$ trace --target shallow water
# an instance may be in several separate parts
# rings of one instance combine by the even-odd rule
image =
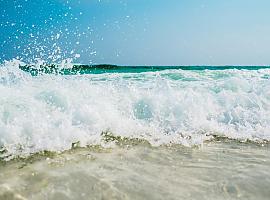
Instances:
[[[22,69],[19,61],[14,60],[0,64],[0,199],[155,199],[269,199],[270,193],[268,187],[270,183],[270,154],[269,150],[270,132],[270,69],[266,67],[236,68],[230,67],[205,69],[191,67],[185,70],[173,67],[155,68],[147,67],[133,68],[109,67],[89,70],[88,66],[76,69],[56,66],[47,69],[38,65],[30,65],[31,69]]]
[[[178,145],[153,147],[145,143],[140,143],[136,145],[129,145],[117,146],[111,149],[105,149],[100,147],[82,148],[73,149],[60,154],[53,154],[45,156],[36,155],[24,160],[16,160],[2,163],[0,167],[0,199],[107,199],[220,199],[269,199],[270,193],[269,187],[270,181],[270,153],[269,144],[242,143],[225,139],[221,141],[217,140],[205,143],[203,146],[190,148]]]

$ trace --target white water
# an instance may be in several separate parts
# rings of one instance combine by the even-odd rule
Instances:
[[[214,134],[236,139],[257,141],[270,140],[270,69],[253,71],[241,70],[207,71],[195,71],[167,70],[158,72],[99,74],[68,76],[45,75],[33,77],[29,74],[18,69],[19,62],[13,61],[0,65],[0,146],[4,146],[10,154],[15,155],[48,150],[55,151],[69,149],[72,143],[79,141],[82,146],[89,144],[102,144],[100,133],[108,130],[116,135],[146,139],[153,145],[176,143],[186,145],[200,145]]]

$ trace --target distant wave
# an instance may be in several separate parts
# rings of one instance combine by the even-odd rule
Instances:
[[[95,73],[95,74],[112,72],[119,73],[134,73],[154,71],[171,70],[227,70],[231,69],[242,70],[250,70],[269,69],[270,66],[121,66],[105,64],[95,65],[70,64],[67,66],[63,66],[55,64],[49,65],[30,65],[22,64],[18,67],[22,70],[31,73],[32,75],[47,74],[73,75],[80,74],[91,74]]]

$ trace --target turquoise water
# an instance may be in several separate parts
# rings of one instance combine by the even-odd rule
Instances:
[[[183,67],[131,67],[103,65],[95,66],[86,66],[69,64],[48,66],[43,64],[28,65],[16,60],[1,64],[0,71],[0,199],[155,199],[269,199],[268,186],[270,182],[269,168],[270,162],[269,152],[270,136],[270,69],[266,67],[201,67],[197,66]]]
[[[186,146],[200,145],[214,137],[222,137],[245,141],[262,142],[270,140],[270,69],[266,67],[252,66],[227,66],[223,67],[207,66],[159,67],[155,66],[137,67],[130,67],[107,65],[90,66],[80,65],[26,65],[19,61],[14,60],[1,64],[0,70],[0,131],[0,142],[2,159],[10,159],[18,155],[23,155],[43,151],[61,151],[70,149],[73,143],[78,143],[82,146],[93,145],[105,145],[102,138],[102,133],[107,132],[117,136],[147,140],[151,145],[156,146],[171,144],[180,144]]]
[[[241,70],[250,70],[269,69],[269,66],[128,66],[106,65],[82,65],[76,64],[78,65],[74,65],[67,67],[69,68],[63,67],[62,69],[60,65],[56,65],[40,66],[39,67],[28,65],[21,65],[20,68],[21,69],[32,74],[32,75],[36,75],[44,73],[49,73],[65,75],[88,74],[114,73],[132,73],[153,72],[165,70],[228,70],[232,69]]]

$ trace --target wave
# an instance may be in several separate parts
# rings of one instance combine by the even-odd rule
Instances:
[[[24,63],[14,60],[0,65],[0,148],[0,152],[11,155],[18,155],[44,151],[62,151],[71,148],[71,144],[79,142],[81,146],[94,145],[102,145],[104,141],[102,133],[109,132],[122,137],[147,140],[151,145],[180,144],[187,146],[199,145],[213,136],[217,136],[235,139],[255,141],[270,141],[270,69],[258,69],[252,70],[242,69],[206,70],[186,70],[170,68],[160,71],[150,71],[137,73],[133,72],[118,73],[117,70],[105,73],[78,74],[74,76],[69,75],[63,76],[44,73],[38,77],[19,69]]]
[[[240,70],[251,70],[270,69],[270,66],[122,66],[106,64],[92,65],[73,64],[69,63],[60,64],[55,64],[47,65],[43,63],[39,65],[34,64],[30,65],[22,64],[18,67],[23,71],[28,72],[32,75],[35,76],[42,74],[52,74],[67,75],[90,74],[113,73],[134,73],[149,72],[167,70],[225,70],[233,69]]]

